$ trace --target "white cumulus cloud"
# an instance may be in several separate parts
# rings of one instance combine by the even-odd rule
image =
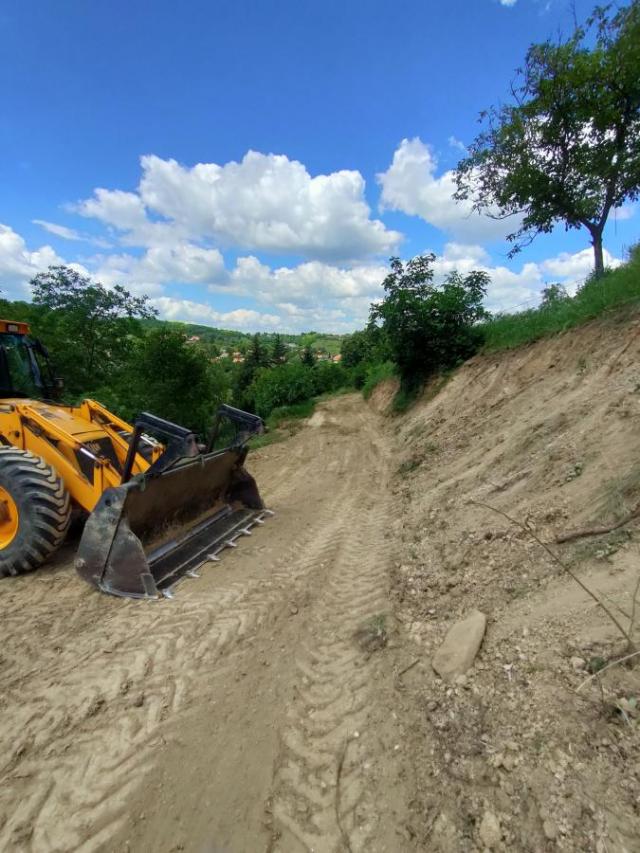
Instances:
[[[338,265],[315,261],[273,268],[254,256],[242,256],[230,267],[226,267],[221,253],[216,248],[206,248],[185,241],[164,246],[152,246],[139,254],[127,253],[97,255],[84,261],[85,265],[69,264],[80,271],[91,275],[108,286],[120,282],[135,293],[150,295],[163,317],[246,330],[276,329],[298,331],[312,329],[340,332],[348,332],[365,324],[371,303],[383,297],[382,283],[389,269],[382,263]],[[539,262],[529,262],[516,269],[495,262],[480,244],[450,241],[434,262],[435,279],[438,284],[454,269],[464,275],[474,269],[487,271],[491,279],[486,304],[491,311],[507,311],[536,306],[547,283],[560,282],[572,293],[592,270],[593,260],[590,248],[574,253],[563,253]],[[7,225],[0,225],[0,288],[11,298],[28,298],[28,280],[49,265],[66,263],[49,245],[31,250],[20,235]],[[220,292],[249,306],[220,312],[214,304]],[[202,300],[181,299],[181,284],[203,284]],[[605,252],[605,263],[612,268],[620,264],[620,260]]]
[[[438,161],[431,148],[418,137],[410,140],[404,138],[394,153],[391,165],[385,172],[378,174],[377,179],[382,189],[381,198],[381,208],[399,211],[420,217],[428,223],[447,232],[457,239],[463,241],[478,241],[504,238],[514,227],[514,220],[499,221],[472,211],[471,202],[456,202],[453,197],[456,187],[452,169],[437,176]]]
[[[152,300],[153,305],[158,309],[160,316],[166,319],[210,325],[219,327],[253,331],[278,329],[282,320],[278,315],[258,312],[254,310],[241,308],[226,312],[220,312],[216,310],[209,304],[174,298],[166,296],[161,296]]]
[[[24,298],[28,293],[27,284],[28,280],[51,265],[59,264],[63,262],[50,245],[45,245],[33,251],[28,249],[23,238],[8,225],[0,224],[0,288],[14,298]]]
[[[92,197],[78,203],[73,208],[82,215],[95,218],[123,233],[123,242],[141,246],[157,245],[169,239],[212,240],[246,250],[298,255],[315,259],[351,259],[390,253],[400,241],[402,235],[386,228],[380,220],[373,219],[364,195],[365,183],[359,171],[343,170],[326,175],[311,176],[303,164],[283,156],[249,151],[240,162],[195,164],[192,168],[152,155],[141,157],[142,175],[137,193],[97,188]]]
[[[170,283],[193,284],[208,284],[226,277],[223,255],[216,249],[205,248],[187,242],[153,246],[139,256],[128,253],[100,255],[92,259],[95,277],[107,285],[126,282],[127,286],[137,291],[150,294],[162,292],[164,285]]]

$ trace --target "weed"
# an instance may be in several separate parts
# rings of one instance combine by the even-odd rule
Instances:
[[[640,497],[640,462],[632,465],[624,474],[610,480],[605,484],[604,495],[599,510],[603,515],[617,519],[626,515],[638,501]]]
[[[354,638],[362,650],[370,653],[385,648],[388,642],[387,617],[386,613],[380,613],[372,616],[358,628],[354,634]]]
[[[586,670],[591,674],[595,674],[604,669],[608,662],[603,658],[599,656],[594,656],[589,659],[586,664]]]
[[[416,469],[421,465],[423,460],[415,457],[407,460],[400,465],[397,470],[397,474],[400,476],[410,473]]]
[[[611,556],[617,552],[628,543],[631,538],[631,533],[627,530],[620,529],[609,534],[606,539],[599,537],[593,540],[580,543],[576,546],[572,562],[578,564],[589,559],[605,559]]]
[[[277,429],[264,434],[251,438],[248,445],[251,450],[257,450],[275,443],[281,442],[287,438],[287,435]]]
[[[565,481],[569,482],[579,477],[583,472],[583,462],[576,462],[571,468],[565,477]]]
[[[392,404],[392,413],[399,414],[406,412],[411,407],[418,397],[419,391],[419,387],[407,389],[401,387],[395,395]]]

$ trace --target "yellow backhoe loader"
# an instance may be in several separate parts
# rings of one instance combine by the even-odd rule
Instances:
[[[59,395],[62,383],[53,377],[46,348],[31,336],[27,323],[0,320],[0,577],[10,577],[39,567],[64,542],[73,512],[86,519],[75,562],[79,576],[98,589],[116,595],[138,598],[170,597],[172,585],[229,546],[270,514],[264,507],[254,479],[244,468],[248,438],[264,429],[259,417],[225,405],[220,406],[206,447],[198,444],[194,432],[145,412],[131,426],[96,402],[88,399],[73,407],[50,401]],[[223,435],[230,436],[222,449],[215,449]]]

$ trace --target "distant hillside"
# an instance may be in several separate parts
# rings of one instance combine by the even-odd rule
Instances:
[[[143,322],[147,327],[156,327],[167,324],[174,328],[180,329],[189,337],[198,337],[202,343],[212,344],[221,349],[244,349],[253,336],[253,333],[222,329],[199,324],[151,319]],[[328,352],[332,355],[339,353],[344,335],[320,333],[312,331],[298,334],[278,333],[285,343],[294,344],[298,349],[309,345],[314,349]],[[265,341],[272,341],[277,333],[260,333],[261,338]]]

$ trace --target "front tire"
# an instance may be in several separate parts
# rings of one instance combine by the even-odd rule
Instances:
[[[49,558],[64,541],[71,518],[70,498],[61,478],[42,458],[30,452],[11,447],[0,447],[0,577],[14,576],[37,568]]]

